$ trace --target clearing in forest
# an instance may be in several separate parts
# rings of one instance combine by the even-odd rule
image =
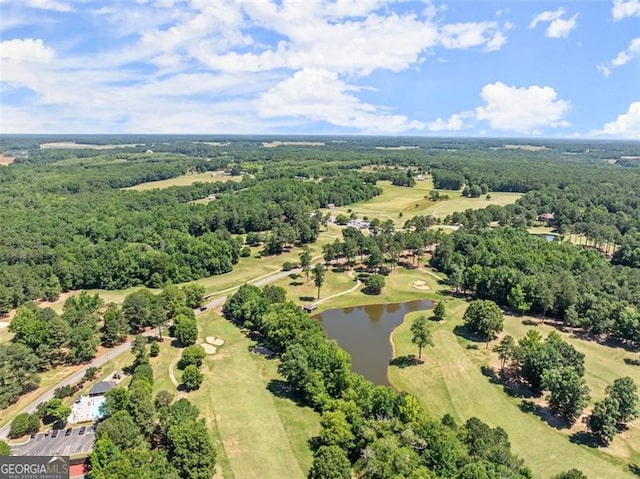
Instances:
[[[173,186],[188,186],[197,182],[203,183],[212,182],[241,181],[243,176],[230,176],[221,171],[214,171],[216,172],[191,173],[168,179],[143,183],[123,189],[142,191],[146,190],[167,188]]]

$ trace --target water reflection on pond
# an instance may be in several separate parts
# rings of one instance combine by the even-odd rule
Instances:
[[[389,362],[392,358],[392,349],[390,339],[391,332],[402,323],[404,316],[408,313],[432,308],[432,300],[415,300],[410,302],[369,305],[327,310],[317,315],[324,327],[328,337],[337,341],[339,345],[351,355],[353,371],[362,375],[376,384],[383,385],[388,385],[387,370]]]

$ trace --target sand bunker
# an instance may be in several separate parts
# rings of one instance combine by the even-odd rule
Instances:
[[[206,354],[211,355],[215,354],[217,352],[217,348],[216,347],[206,343],[202,343],[201,346],[205,352]]]
[[[206,338],[206,342],[215,346],[220,346],[224,345],[224,340],[220,338],[217,338],[213,336],[209,336]]]
[[[416,280],[413,284],[412,286],[416,289],[421,290],[428,290],[430,289],[426,282],[421,280]]]

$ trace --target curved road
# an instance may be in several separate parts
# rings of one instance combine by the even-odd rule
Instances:
[[[33,400],[30,404],[20,411],[22,413],[34,413],[38,404],[48,401],[54,397],[54,393],[57,388],[78,383],[82,378],[88,368],[93,367],[99,368],[109,361],[117,357],[132,347],[132,341],[128,341],[110,350],[104,355],[98,358],[85,365],[79,370]],[[292,274],[296,274],[301,272],[300,267],[289,271],[278,271],[247,281],[249,283],[259,287],[276,281]],[[227,295],[216,298],[202,306],[203,309],[197,309],[193,311],[197,315],[209,309],[220,307],[226,302]],[[0,440],[6,440],[10,429],[10,422],[0,429]],[[156,329],[143,333],[145,336],[155,336]],[[223,291],[232,291],[239,288],[238,286]],[[321,256],[312,259],[322,258]]]

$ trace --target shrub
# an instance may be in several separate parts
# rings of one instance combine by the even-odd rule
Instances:
[[[64,398],[72,396],[76,391],[76,387],[71,385],[68,385],[57,388],[54,392],[54,397],[58,399],[64,399]]]
[[[153,342],[150,346],[150,356],[152,357],[156,357],[159,355],[160,349],[160,348],[157,342]]]
[[[203,375],[198,368],[198,367],[192,364],[186,367],[184,371],[182,379],[184,387],[187,391],[197,390],[203,382]]]
[[[377,295],[381,293],[382,288],[385,286],[385,282],[384,277],[378,274],[372,274],[364,280],[365,288],[364,292],[367,294]]]
[[[282,268],[283,271],[290,271],[296,268],[297,266],[297,264],[296,263],[287,261],[283,263]]]
[[[202,362],[206,354],[202,346],[198,345],[191,345],[183,350],[182,356],[179,362],[178,367],[181,369],[186,369],[190,365],[194,365],[199,368],[202,364]]]
[[[240,250],[240,256],[243,257],[250,257],[251,255],[251,250],[247,245]]]
[[[13,419],[10,426],[9,437],[11,438],[15,438],[38,431],[40,424],[40,420],[37,414],[21,413]]]

